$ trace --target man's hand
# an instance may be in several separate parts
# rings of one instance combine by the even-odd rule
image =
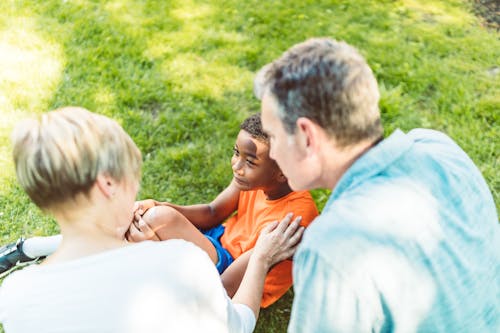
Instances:
[[[133,222],[130,224],[129,229],[125,235],[126,239],[130,242],[138,242],[148,240],[154,240],[159,241],[160,239],[156,234],[143,219],[139,212],[135,213]]]
[[[276,221],[268,224],[267,226],[263,228],[254,248],[253,252],[253,256],[257,256],[258,259],[261,260],[270,267],[281,261],[289,258],[293,256],[304,232],[304,227],[300,226],[301,216],[296,217],[290,224],[293,214],[289,213],[280,222]]]

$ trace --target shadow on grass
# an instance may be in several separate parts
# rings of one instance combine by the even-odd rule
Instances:
[[[286,294],[275,303],[269,307],[265,309],[261,309],[259,319],[254,333],[285,333],[287,330],[287,325],[289,321],[290,317],[293,300],[293,289],[291,288]]]

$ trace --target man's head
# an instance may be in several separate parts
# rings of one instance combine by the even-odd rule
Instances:
[[[379,95],[376,79],[363,57],[351,46],[343,42],[339,42],[329,39],[314,38],[293,46],[278,59],[263,68],[256,77],[255,86],[257,97],[262,98],[264,93],[270,93],[275,99],[278,104],[278,116],[282,121],[288,134],[293,134],[296,128],[296,122],[299,117],[309,118],[327,131],[336,141],[341,146],[346,146],[368,138],[379,138],[382,134],[378,105]]]
[[[339,149],[349,148],[363,142],[379,140],[383,133],[378,106],[379,94],[375,77],[363,57],[352,47],[345,43],[327,39],[314,38],[293,46],[278,59],[267,65],[257,74],[254,87],[257,97],[262,99],[262,115],[265,129],[271,140],[271,155],[278,163],[292,184],[300,175],[290,168],[301,169],[293,160],[295,153],[300,160],[301,146],[287,141],[298,139],[296,133],[302,123],[313,123]],[[276,124],[270,125],[271,116],[277,118],[284,132],[278,134]],[[287,144],[277,147],[276,140]],[[311,137],[306,135],[304,141],[311,142]],[[289,138],[277,137],[281,134]]]
[[[81,194],[87,194],[95,183],[98,176],[104,175],[118,182],[127,181],[138,181],[140,176],[141,154],[132,140],[116,122],[104,116],[93,113],[85,109],[77,107],[68,107],[42,114],[38,120],[31,120],[21,123],[14,131],[12,137],[14,150],[13,154],[18,181],[33,201],[41,208],[45,210],[63,204]]]
[[[235,182],[241,190],[252,190],[261,189],[268,193],[284,187],[288,188],[287,181],[275,161],[269,157],[269,139],[266,133],[263,131],[260,114],[254,114],[243,121],[240,127],[240,131],[236,140],[231,161]]]

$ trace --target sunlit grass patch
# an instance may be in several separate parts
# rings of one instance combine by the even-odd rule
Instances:
[[[172,11],[172,15],[177,18],[182,20],[188,23],[192,23],[193,20],[196,19],[204,18],[212,14],[213,14],[213,8],[208,4],[190,0],[185,0],[187,1],[178,2]]]
[[[195,54],[182,54],[169,61],[165,62],[162,68],[163,72],[169,81],[173,82],[172,86],[175,91],[201,96],[209,96],[215,98],[221,98],[225,92],[238,91],[244,89],[251,84],[253,73],[242,69],[236,66],[232,66],[226,63],[221,63],[216,60],[209,60]]]
[[[143,3],[136,1],[115,0],[113,1],[107,1],[104,5],[104,9],[109,12],[111,16],[115,20],[128,25],[133,29],[134,27],[142,25],[144,19],[145,19],[144,15],[140,15],[143,13],[144,7]]]
[[[60,81],[64,64],[64,57],[60,46],[53,41],[42,39],[33,29],[28,18],[19,18],[11,21],[11,28],[0,31],[0,107],[4,109],[13,109],[36,110],[47,104]]]
[[[477,20],[470,10],[463,2],[455,1],[442,2],[429,0],[424,1],[408,0],[403,0],[401,8],[403,8],[414,15],[415,19],[421,19],[425,21],[444,24],[465,25],[470,24]]]
[[[0,161],[0,194],[6,187],[7,181],[14,178],[11,154],[10,133],[15,124],[21,119],[33,114],[44,112],[61,79],[64,62],[64,57],[60,46],[53,41],[45,39],[38,34],[31,19],[27,17],[10,18],[8,27],[0,31]]]

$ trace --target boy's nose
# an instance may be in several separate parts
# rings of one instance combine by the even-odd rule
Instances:
[[[244,172],[243,171],[242,165],[240,160],[237,160],[236,162],[232,164],[232,167],[233,171],[240,175]]]

